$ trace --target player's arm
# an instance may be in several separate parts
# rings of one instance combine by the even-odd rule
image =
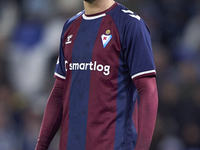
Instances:
[[[48,99],[48,100],[43,118],[43,119],[39,135],[37,143],[35,150],[47,150],[49,146],[49,145],[59,128],[61,123],[62,117],[62,113],[63,107],[62,102],[63,104],[63,97],[64,81],[57,79],[56,79],[51,93]]]
[[[141,78],[134,80],[134,83],[139,93],[140,97],[139,107],[138,114],[138,135],[135,150],[149,150],[154,130],[156,120],[158,104],[158,95],[157,90],[156,79],[154,76],[151,76],[147,77]]]
[[[124,32],[122,40],[122,46],[124,54],[125,59],[127,63],[129,69],[130,75],[139,93],[140,97],[138,113],[138,119],[136,123],[138,124],[138,133],[136,145],[135,150],[148,150],[150,145],[154,129],[156,118],[158,103],[158,99],[156,81],[155,77],[156,75],[156,70],[154,62],[152,49],[150,33],[148,28],[146,24],[143,19],[136,14],[129,10],[121,10],[125,13],[125,17],[130,17],[126,21],[124,25]]]

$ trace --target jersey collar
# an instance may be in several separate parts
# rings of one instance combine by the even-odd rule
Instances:
[[[82,15],[83,19],[88,20],[92,20],[100,18],[106,16],[105,12],[104,14],[93,16],[87,16],[84,14]]]
[[[82,14],[83,19],[88,20],[92,20],[100,18],[106,16],[106,13],[115,8],[115,7],[119,4],[115,2],[111,7],[106,10],[102,12],[90,15],[83,14],[83,16]]]

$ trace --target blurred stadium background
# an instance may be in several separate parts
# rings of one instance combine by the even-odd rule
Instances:
[[[83,9],[82,0],[0,0],[0,150],[33,150],[35,146],[46,102],[54,82],[53,74],[57,57],[60,37],[62,27],[66,19],[74,15]],[[200,50],[200,0],[117,0],[121,3],[138,14],[145,20],[151,31],[153,49],[157,71],[157,79],[159,94],[159,107],[157,121],[154,136],[150,150],[200,150]],[[50,150],[58,150],[59,134],[57,134],[50,147]]]

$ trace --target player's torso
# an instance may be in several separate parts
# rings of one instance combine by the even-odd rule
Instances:
[[[109,15],[102,17],[101,16],[95,19],[91,17],[83,17],[81,16],[76,20],[74,22],[64,34],[63,43],[63,50],[65,59],[66,77],[66,86],[68,86],[70,102],[75,103],[83,103],[88,106],[91,102],[97,100],[102,102],[100,103],[106,103],[110,100],[116,100],[116,97],[112,96],[117,94],[118,80],[119,60],[121,49],[120,41],[118,32],[116,26],[111,17]],[[77,109],[81,109],[78,106]]]
[[[62,44],[65,62],[66,79],[65,80],[65,91],[63,105],[63,115],[60,149],[75,150],[110,150],[117,149],[117,147],[123,147],[123,138],[122,136],[117,146],[115,136],[118,132],[117,129],[123,127],[124,124],[116,125],[117,116],[124,117],[128,101],[126,99],[128,95],[124,92],[127,88],[124,81],[131,81],[127,67],[123,57],[123,53],[121,49],[120,35],[119,34],[118,29],[112,17],[108,14],[103,14],[103,15],[87,17],[83,15],[79,16],[69,27],[64,34]],[[124,132],[122,129],[120,132]]]

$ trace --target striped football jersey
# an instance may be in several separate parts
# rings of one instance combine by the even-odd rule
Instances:
[[[129,10],[121,4],[115,3],[112,7],[105,11],[94,15],[85,15],[84,10],[75,16],[66,21],[62,32],[60,45],[59,56],[54,74],[56,78],[64,80],[65,84],[63,103],[63,114],[61,126],[60,150],[134,150],[137,138],[137,131],[133,119],[133,114],[136,102],[139,97],[133,81],[144,76],[154,75],[156,74],[152,51],[149,31],[145,23],[140,16]]]

